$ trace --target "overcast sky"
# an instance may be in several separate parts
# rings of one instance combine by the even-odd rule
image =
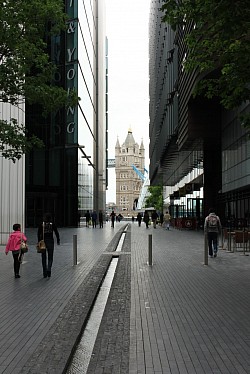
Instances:
[[[149,137],[148,133],[149,119],[149,89],[148,66],[148,34],[149,6],[150,0],[127,0],[123,1],[113,0],[106,0],[106,32],[108,40],[108,48],[109,52],[108,61],[108,79],[109,83],[108,88],[109,106],[108,111],[109,133],[109,158],[115,158],[115,145],[118,136],[121,145],[125,140],[129,128],[131,128],[136,142],[140,145],[142,138],[146,151],[146,158],[145,163],[148,168],[148,151]],[[106,202],[115,202],[115,174],[114,169],[109,169],[109,184]]]

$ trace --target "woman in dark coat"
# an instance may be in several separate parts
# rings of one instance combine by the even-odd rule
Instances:
[[[44,239],[46,246],[46,250],[41,254],[42,258],[42,260],[43,274],[44,278],[51,277],[51,270],[53,262],[54,242],[53,232],[54,233],[55,233],[57,240],[57,244],[60,245],[60,238],[58,230],[56,226],[52,221],[52,219],[51,214],[47,213],[48,214],[45,214],[43,223],[40,224],[38,228],[38,241]]]
[[[141,225],[142,217],[140,212],[138,212],[137,216],[136,220],[137,219],[138,224],[139,228]]]
[[[144,223],[145,221],[146,227],[147,228],[149,228],[149,219],[150,219],[149,215],[147,211],[145,211],[143,219]]]

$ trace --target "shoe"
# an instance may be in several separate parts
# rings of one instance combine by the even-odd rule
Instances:
[[[217,253],[214,253],[214,257],[217,257]]]
[[[15,278],[20,278],[20,275],[19,274],[15,274]]]
[[[43,274],[43,277],[46,278],[47,278],[47,274]]]
[[[213,258],[213,255],[209,255],[210,258]]]
[[[47,271],[47,276],[50,277],[51,277],[51,271]]]

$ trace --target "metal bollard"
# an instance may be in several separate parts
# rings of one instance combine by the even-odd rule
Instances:
[[[207,234],[205,231],[204,236],[204,265],[208,265],[208,245]]]
[[[73,265],[77,265],[77,235],[73,235]]]
[[[228,234],[228,252],[232,252],[231,247],[231,243],[232,245],[231,241],[232,237],[231,236],[231,229],[230,227]]]
[[[148,265],[151,266],[152,266],[152,234],[149,234],[148,247]]]

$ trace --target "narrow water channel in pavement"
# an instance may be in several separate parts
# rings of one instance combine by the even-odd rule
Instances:
[[[118,244],[116,250],[116,252],[120,252],[122,248],[125,238],[127,229],[128,229],[128,224],[124,229],[124,230],[121,236]]]
[[[100,289],[89,319],[80,341],[75,352],[71,362],[67,370],[66,374],[86,374],[93,349],[99,328],[107,301],[115,272],[118,262],[118,257],[114,257],[111,262],[108,270],[102,285]]]
[[[101,287],[99,291],[88,321],[76,350],[69,365],[67,369],[66,374],[86,374],[87,372],[93,349],[96,339],[103,315],[110,291],[115,273],[119,258],[114,256],[111,261],[108,270]],[[120,252],[122,248],[125,238],[128,225],[127,225],[124,230],[120,238],[115,252]]]

